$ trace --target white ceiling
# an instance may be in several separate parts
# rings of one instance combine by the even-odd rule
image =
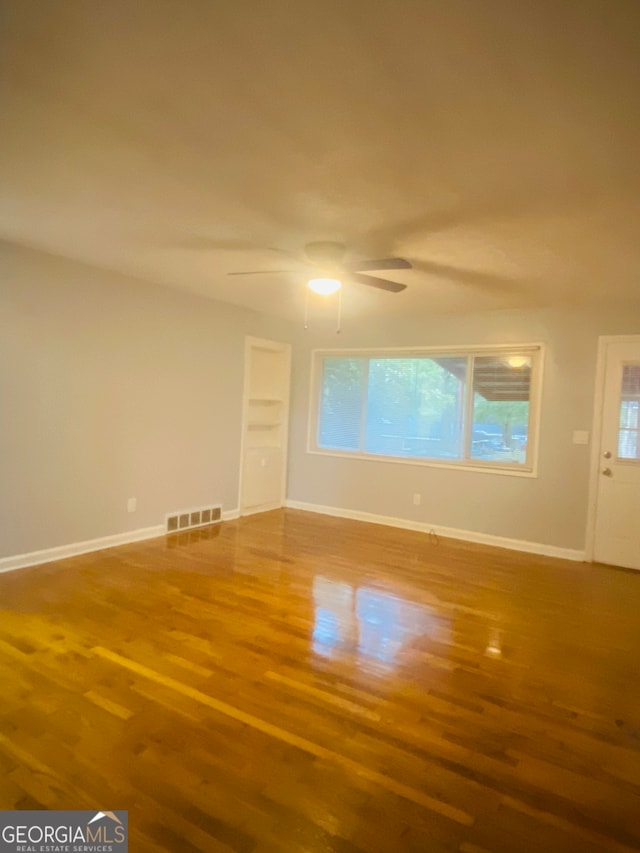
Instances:
[[[335,239],[347,243],[351,257],[402,255],[416,266],[413,271],[388,275],[409,286],[397,296],[354,284],[344,291],[345,312],[364,314],[439,312],[637,299],[640,288],[640,3],[636,0],[292,0],[51,0],[10,0],[4,4],[0,83],[2,106],[0,238],[261,310],[299,318],[305,291],[300,276],[227,277],[229,270],[287,267],[288,258],[269,247],[296,253],[309,240]]]

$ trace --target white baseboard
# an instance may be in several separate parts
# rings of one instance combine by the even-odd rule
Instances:
[[[360,511],[287,500],[285,506],[295,509],[428,533],[432,531],[441,536],[547,556],[557,557],[580,562],[585,560],[585,551],[514,539],[472,531],[435,525]],[[59,560],[66,558],[161,536],[166,532],[163,524],[95,539],[8,557],[0,558],[0,573]],[[240,517],[239,508],[222,512],[222,521],[230,521]]]
[[[568,549],[546,544],[515,539],[463,529],[452,528],[399,518],[378,515],[366,512],[313,504],[288,499],[285,504],[289,508],[394,527],[428,533],[433,532],[440,536],[530,553],[581,562],[585,560],[585,550]]]
[[[0,558],[0,573],[63,559],[73,556],[79,555],[161,536],[166,532],[164,525],[158,525],[99,538],[8,557]]]
[[[77,543],[70,544],[8,557],[0,558],[0,573],[63,559],[70,557],[166,535],[166,525],[157,525]],[[239,518],[240,514],[239,508],[221,512],[221,521],[229,521]]]
[[[245,517],[264,513],[283,508],[281,501],[277,501],[269,504],[263,504],[256,507],[246,508],[241,511],[243,512],[238,511],[237,517]],[[284,507],[289,505],[285,502]]]

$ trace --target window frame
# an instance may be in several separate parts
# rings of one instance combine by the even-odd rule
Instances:
[[[310,388],[308,422],[307,449],[308,454],[336,457],[341,459],[360,460],[479,472],[533,478],[538,477],[539,436],[540,432],[543,377],[545,358],[545,345],[539,342],[522,343],[429,347],[341,348],[312,349],[311,354]],[[372,453],[361,450],[326,449],[319,446],[317,441],[322,387],[323,365],[325,358],[373,358],[465,357],[470,360],[474,356],[503,356],[507,354],[515,356],[526,355],[532,358],[529,403],[529,420],[527,436],[527,454],[526,463],[486,461],[465,455],[458,460],[399,456]],[[469,453],[469,440],[474,426],[468,412],[473,412],[474,389],[472,380],[466,382],[463,409],[463,431],[462,442],[463,454]]]

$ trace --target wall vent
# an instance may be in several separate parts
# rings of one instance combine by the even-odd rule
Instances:
[[[200,527],[220,522],[222,517],[222,509],[221,504],[170,513],[165,516],[165,525],[167,533],[173,533]]]

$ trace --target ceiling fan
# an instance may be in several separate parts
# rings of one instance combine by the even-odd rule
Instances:
[[[304,261],[295,260],[309,271],[308,286],[317,293],[328,294],[335,292],[341,287],[343,280],[349,280],[390,292],[397,293],[405,289],[407,285],[374,276],[363,274],[367,271],[412,269],[412,263],[402,258],[390,258],[355,261],[344,261],[346,246],[337,242],[322,241],[309,243],[304,248]],[[290,269],[281,269],[277,270],[257,270],[230,272],[229,275],[251,275],[289,273],[297,271]]]

